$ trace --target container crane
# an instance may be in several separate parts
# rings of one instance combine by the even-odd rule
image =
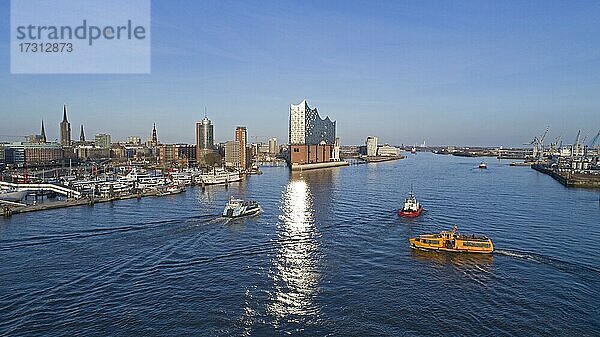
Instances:
[[[589,148],[594,148],[598,142],[598,146],[600,146],[600,142],[599,144],[598,141],[600,137],[600,129],[598,132],[593,138],[588,145]]]
[[[571,155],[573,156],[577,156],[579,155],[581,151],[580,152],[581,142],[580,144],[581,137],[580,139],[581,134],[581,130],[578,130],[578,132],[574,143],[572,148],[572,152]]]
[[[542,161],[542,160],[544,156],[544,141],[548,133],[549,129],[548,125],[542,135],[534,137],[532,141],[528,144],[524,144],[527,145],[533,145],[533,157],[538,161]]]
[[[551,151],[555,152],[559,151],[562,146],[561,136],[559,136],[555,138],[553,142],[550,143]]]

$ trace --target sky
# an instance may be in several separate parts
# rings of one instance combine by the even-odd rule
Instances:
[[[264,141],[275,136],[281,144],[287,141],[289,106],[305,99],[324,116],[337,121],[337,133],[343,145],[362,144],[368,135],[378,136],[380,143],[400,144],[521,146],[550,126],[549,139],[560,135],[566,143],[574,141],[578,128],[591,139],[600,127],[600,2],[596,1],[309,1],[234,1],[152,0],[151,49],[151,73],[131,75],[10,75],[10,2],[1,0],[0,8],[0,140],[17,141],[19,136],[38,133],[41,119],[45,121],[48,140],[58,139],[63,103],[68,103],[73,138],[78,138],[80,125],[84,124],[87,138],[97,133],[110,133],[114,142],[130,136],[151,137],[152,124],[156,123],[159,140],[164,143],[195,143],[194,122],[204,118],[204,106],[213,123],[217,142],[233,139],[235,126],[246,125],[250,141]]]

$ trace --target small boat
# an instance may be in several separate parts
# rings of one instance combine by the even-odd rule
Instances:
[[[442,251],[455,252],[470,253],[489,254],[493,253],[494,247],[491,239],[484,236],[469,235],[465,235],[458,233],[458,229],[455,225],[452,231],[443,231],[438,234],[422,234],[415,238],[410,238],[409,241],[411,249]]]
[[[481,162],[478,167],[480,168],[478,169],[487,169],[487,165],[483,162]]]
[[[418,202],[411,189],[411,191],[408,198],[405,199],[404,203],[403,208],[398,211],[398,215],[404,217],[408,217],[413,218],[418,216],[422,213],[423,209],[422,205]]]
[[[411,153],[414,154],[418,153],[417,152],[416,148],[414,147],[411,148]]]
[[[232,196],[229,200],[223,212],[222,216],[229,218],[234,218],[257,215],[261,213],[262,209],[259,204],[255,201],[245,201],[241,199],[236,198]]]
[[[185,188],[178,185],[169,185],[167,188],[159,192],[157,195],[161,196],[172,195],[181,193],[185,191]]]

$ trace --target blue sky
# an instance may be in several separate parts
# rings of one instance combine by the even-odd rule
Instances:
[[[43,117],[50,140],[57,138],[62,104],[68,102],[74,138],[79,136],[79,124],[84,124],[87,136],[108,131],[116,141],[133,134],[148,139],[153,123],[157,124],[159,139],[164,142],[194,142],[194,121],[202,119],[204,106],[215,126],[215,139],[223,141],[233,138],[235,125],[247,125],[251,141],[276,137],[281,141],[287,140],[289,104],[307,99],[309,104],[338,122],[338,135],[344,144],[360,144],[369,135],[378,135],[380,142],[473,145],[519,145],[531,139],[549,125],[552,137],[560,135],[567,141],[574,139],[578,129],[593,136],[600,126],[600,2],[567,1],[233,1],[152,0],[152,72],[148,75],[11,75],[9,53],[9,1],[0,2],[0,114],[0,139],[37,132]]]

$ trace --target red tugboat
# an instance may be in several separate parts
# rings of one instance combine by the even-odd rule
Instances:
[[[410,193],[408,198],[405,199],[404,204],[402,209],[398,211],[398,215],[402,217],[406,217],[413,218],[418,216],[422,213],[423,209],[422,205],[418,202],[411,189],[411,193]]]

